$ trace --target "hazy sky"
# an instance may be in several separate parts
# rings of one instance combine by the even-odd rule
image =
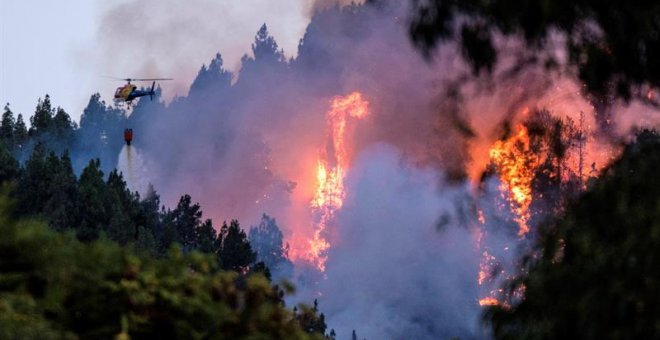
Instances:
[[[290,58],[295,55],[299,40],[303,35],[315,1],[310,0],[124,0],[111,2],[100,0],[69,0],[65,1],[35,0],[7,1],[1,0],[0,8],[0,109],[7,101],[15,114],[22,113],[27,117],[32,115],[38,99],[48,93],[55,105],[62,106],[77,122],[92,93],[99,92],[106,101],[110,101],[114,88],[122,84],[102,77],[107,75],[121,77],[174,77],[175,81],[162,84],[164,96],[168,99],[175,95],[185,95],[190,83],[203,63],[208,63],[217,52],[221,52],[227,68],[236,71],[242,54],[249,53],[255,32],[266,22],[271,33]]]
[[[36,0],[4,1],[0,2],[0,102],[2,107],[9,102],[14,113],[23,113],[26,117],[32,115],[38,99],[48,93],[58,105],[63,106],[68,112],[79,111],[83,102],[95,90],[90,87],[90,81],[93,76],[81,67],[77,54],[80,50],[91,47],[95,31],[95,22],[93,1],[79,0],[58,1]]]

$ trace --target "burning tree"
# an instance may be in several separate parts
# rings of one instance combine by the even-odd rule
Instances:
[[[346,144],[346,126],[348,118],[364,118],[368,113],[368,102],[364,100],[360,92],[353,92],[346,96],[340,96],[333,98],[330,109],[326,116],[329,135],[329,142],[326,149],[319,158],[317,172],[317,188],[311,203],[312,208],[318,217],[315,227],[314,237],[310,242],[310,252],[307,256],[320,271],[324,271],[327,258],[326,252],[330,248],[330,244],[326,238],[327,227],[333,218],[336,211],[341,208],[346,194],[344,188],[344,180],[349,163],[349,156]]]
[[[490,151],[491,161],[481,183],[496,175],[500,181],[499,190],[505,202],[500,201],[493,205],[504,210],[505,215],[510,212],[513,220],[519,227],[518,236],[523,237],[530,231],[530,226],[538,224],[543,218],[558,213],[566,200],[574,196],[582,186],[582,180],[579,176],[582,172],[581,163],[577,166],[571,165],[571,160],[579,155],[575,154],[584,141],[585,132],[569,118],[562,119],[552,116],[548,110],[536,110],[529,114],[528,118],[516,126],[508,138],[495,142]]]
[[[626,148],[621,158],[606,170],[598,183],[582,195],[575,204],[567,208],[564,216],[550,222],[541,231],[540,242],[536,245],[543,251],[525,258],[527,270],[520,272],[506,289],[510,292],[524,285],[526,297],[517,303],[511,303],[509,308],[495,307],[489,309],[485,316],[486,321],[493,325],[495,338],[612,338],[656,338],[660,336],[657,324],[660,313],[658,306],[659,297],[657,288],[660,278],[657,268],[660,264],[659,244],[660,226],[660,183],[657,174],[660,169],[660,136],[655,132],[645,131],[637,135],[637,141]]]
[[[532,229],[543,221],[560,213],[568,200],[576,195],[582,188],[581,170],[582,162],[578,162],[578,169],[569,162],[577,155],[581,161],[585,132],[569,118],[563,119],[553,117],[548,110],[536,110],[528,114],[528,118],[518,124],[508,138],[495,142],[490,151],[491,162],[482,179],[479,203],[479,221],[482,226],[477,243],[482,255],[478,282],[480,286],[487,287],[485,297],[480,299],[480,305],[495,305],[503,298],[503,291],[497,288],[503,280],[511,279],[510,274],[514,271],[509,262],[513,261],[511,251],[517,247],[513,244],[490,246],[489,234],[513,234],[510,230],[517,229],[518,245],[529,246],[528,235]]]

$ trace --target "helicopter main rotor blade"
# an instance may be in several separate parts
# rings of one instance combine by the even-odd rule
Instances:
[[[130,81],[149,81],[166,80],[173,80],[173,78],[131,78]],[[128,80],[127,78],[126,80]]]
[[[173,78],[122,78],[110,76],[103,76],[103,77],[112,79],[117,80],[125,81],[129,82],[134,81],[154,81],[159,80],[157,81],[164,80],[173,80]]]

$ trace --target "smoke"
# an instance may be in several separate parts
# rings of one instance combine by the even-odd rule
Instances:
[[[339,338],[349,338],[352,330],[356,329],[360,338],[375,339],[404,338],[408,339],[473,338],[480,334],[478,323],[480,308],[478,304],[478,288],[475,278],[478,272],[478,253],[471,233],[458,211],[469,195],[466,185],[452,186],[443,183],[435,169],[413,167],[401,161],[401,153],[391,146],[380,144],[369,148],[360,154],[347,179],[347,185],[350,189],[344,207],[336,217],[335,242],[330,253],[326,271],[327,278],[319,284],[321,310],[328,316],[328,324],[336,330]]]
[[[340,7],[355,4],[357,5],[362,4],[367,0],[309,0],[305,2],[305,4],[307,11],[311,17],[318,12],[328,9],[332,7]]]
[[[221,49],[229,69],[239,70],[241,57],[249,52],[254,32],[264,23],[268,24],[272,34],[277,37],[288,56],[294,56],[297,44],[309,20],[305,0],[287,2],[287,10],[281,10],[282,2],[263,0],[222,1],[210,0],[178,1],[174,0],[128,0],[110,7],[104,5],[96,37],[101,47],[92,56],[102,74],[123,78],[168,77],[176,78],[166,88],[165,98],[169,100],[176,95],[185,95],[200,66]],[[103,93],[112,93],[112,84],[104,80]]]

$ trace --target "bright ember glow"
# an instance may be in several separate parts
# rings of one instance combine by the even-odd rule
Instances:
[[[320,156],[317,165],[317,187],[310,205],[316,217],[314,235],[310,243],[310,250],[307,257],[320,271],[324,271],[327,258],[327,251],[331,245],[325,235],[328,226],[337,210],[341,208],[345,197],[344,182],[345,172],[349,165],[349,155],[345,146],[347,118],[351,117],[360,119],[368,115],[368,102],[364,100],[360,92],[354,92],[346,96],[339,96],[332,99],[330,109],[326,116],[326,120],[330,139],[328,147]]]
[[[476,242],[478,249],[483,250],[479,267],[477,282],[481,290],[481,296],[486,296],[478,300],[481,307],[482,306],[499,305],[501,303],[494,296],[498,295],[496,290],[488,290],[489,286],[491,289],[495,278],[493,272],[497,265],[497,259],[487,251],[483,243],[485,235],[485,230],[479,229]],[[482,229],[484,225],[483,218],[483,212],[479,210],[478,213],[480,225]]]
[[[500,303],[498,300],[492,297],[487,297],[479,300],[479,305],[482,306],[492,306],[499,305]]]
[[[519,229],[518,236],[522,237],[529,231],[529,227],[528,223],[530,218],[529,208],[532,201],[532,183],[534,176],[534,171],[538,167],[539,161],[538,156],[530,151],[530,143],[527,129],[521,124],[517,126],[517,133],[508,139],[503,141],[497,141],[490,150],[490,157],[496,168],[502,181],[502,185],[500,189],[503,193],[508,192],[508,200],[515,215],[514,220],[519,224]]]

